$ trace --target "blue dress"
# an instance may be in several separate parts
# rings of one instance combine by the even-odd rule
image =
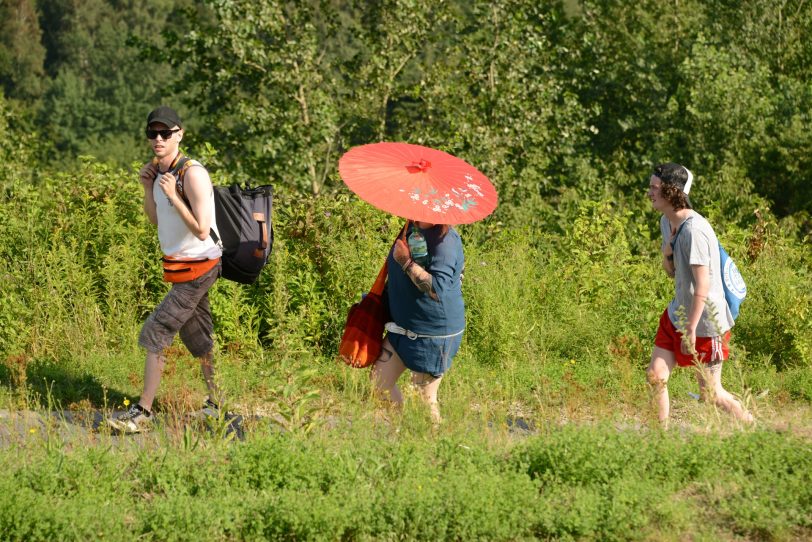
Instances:
[[[461,287],[461,276],[464,266],[464,258],[461,239],[458,233],[451,227],[444,236],[441,225],[426,229],[420,229],[426,240],[430,259],[425,268],[432,276],[432,284],[438,299],[434,300],[428,295],[420,292],[394,259],[392,250],[388,257],[388,278],[387,293],[390,312],[393,321],[398,325],[417,334],[431,336],[412,339],[404,335],[388,333],[388,340],[408,369],[438,377],[446,372],[459,348],[465,323],[465,310]]]

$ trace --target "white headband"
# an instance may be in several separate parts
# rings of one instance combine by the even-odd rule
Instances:
[[[687,180],[682,190],[686,195],[689,193],[692,183],[693,179],[693,175],[691,172],[687,167],[683,166],[683,167],[687,173]]]

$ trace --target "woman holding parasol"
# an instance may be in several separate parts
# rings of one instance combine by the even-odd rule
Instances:
[[[497,192],[484,175],[462,160],[441,151],[404,143],[378,143],[353,148],[340,159],[339,168],[343,181],[360,197],[375,206],[409,220],[407,227],[393,245],[387,258],[388,270],[387,298],[392,321],[386,324],[387,335],[379,355],[372,368],[371,378],[378,389],[387,393],[392,402],[401,406],[404,399],[396,382],[408,368],[412,373],[412,382],[430,407],[433,421],[440,422],[437,394],[441,382],[459,348],[465,326],[465,309],[461,287],[464,259],[461,237],[451,224],[470,223],[485,217],[497,206]]]

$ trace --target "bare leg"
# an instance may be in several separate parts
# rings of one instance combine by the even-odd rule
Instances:
[[[396,385],[398,378],[407,369],[387,339],[385,339],[382,348],[381,353],[375,362],[371,372],[370,377],[378,390],[389,392],[389,399],[394,403],[400,407],[403,403],[402,393]]]
[[[647,377],[652,393],[652,400],[656,407],[658,414],[658,419],[664,428],[668,428],[668,423],[670,412],[670,400],[667,387],[667,383],[671,373],[676,364],[676,361],[674,353],[660,347],[655,346],[651,358],[650,364],[647,370]]]
[[[412,382],[418,389],[422,398],[429,406],[431,410],[431,416],[434,423],[439,424],[441,420],[437,395],[442,376],[436,377],[426,373],[412,373]]]
[[[754,419],[751,413],[744,409],[740,402],[731,393],[724,389],[721,383],[722,362],[705,367],[704,370],[697,371],[697,381],[699,385],[700,392],[700,396],[713,401],[715,405],[723,409],[731,414],[737,419],[746,423],[752,423]]]
[[[208,389],[210,399],[220,406],[221,397],[219,389],[216,384],[214,378],[213,351],[209,351],[209,352],[198,358],[199,359],[204,380]]]
[[[148,352],[146,358],[144,377],[144,387],[139,402],[140,406],[151,412],[153,402],[159,388],[161,377],[165,364],[165,358],[163,353],[156,353]]]

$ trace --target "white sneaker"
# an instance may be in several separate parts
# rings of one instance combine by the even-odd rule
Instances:
[[[152,423],[152,415],[137,403],[136,403],[127,411],[106,419],[106,421],[110,427],[119,432],[127,434],[144,432],[149,430]]]

